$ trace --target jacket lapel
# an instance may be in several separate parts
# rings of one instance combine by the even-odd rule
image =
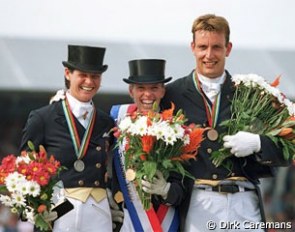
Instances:
[[[197,90],[194,83],[193,78],[193,71],[188,77],[185,84],[185,89],[183,94],[186,99],[187,97],[187,100],[192,102],[195,106],[196,105],[201,108],[205,108],[202,96],[201,95]]]
[[[222,84],[221,93],[221,98],[220,107],[220,111],[222,111],[226,108],[231,104],[231,100],[233,96],[235,90],[234,85],[231,79],[231,75],[226,70],[226,79],[223,85]]]

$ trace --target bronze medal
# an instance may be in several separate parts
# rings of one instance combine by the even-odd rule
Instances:
[[[77,172],[81,172],[85,169],[85,165],[83,161],[81,160],[76,160],[74,163],[74,168]]]
[[[216,141],[218,138],[218,132],[214,129],[213,128],[211,129],[207,132],[207,136],[210,141]]]
[[[136,173],[133,169],[129,168],[128,170],[127,168],[125,175],[126,175],[126,179],[129,181],[133,181],[135,179],[136,175]]]

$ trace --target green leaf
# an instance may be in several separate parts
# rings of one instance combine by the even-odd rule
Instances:
[[[7,189],[5,185],[1,185],[0,188],[0,192],[7,192]]]
[[[147,161],[143,163],[143,167],[144,171],[147,175],[148,180],[151,181],[152,179],[155,175],[157,168],[157,163],[152,161]]]
[[[165,169],[168,169],[173,167],[173,165],[171,161],[171,160],[166,159],[166,160],[163,161],[162,164]]]
[[[31,151],[35,151],[35,147],[32,141],[29,140],[28,143],[28,147],[29,147]]]
[[[45,231],[52,230],[52,227],[50,223],[45,221],[43,217],[39,214],[37,216],[36,214],[35,221],[35,226],[42,231]]]

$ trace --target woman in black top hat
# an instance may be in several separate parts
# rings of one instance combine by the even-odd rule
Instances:
[[[66,93],[62,100],[33,111],[30,114],[23,132],[21,146],[21,150],[28,149],[26,141],[31,140],[36,147],[41,144],[45,147],[48,153],[54,155],[66,169],[60,173],[60,179],[64,187],[60,194],[67,198],[75,208],[55,221],[53,231],[60,231],[111,231],[112,228],[111,214],[106,192],[107,180],[106,164],[108,153],[112,140],[107,134],[114,125],[113,120],[105,113],[94,106],[92,99],[99,89],[102,78],[102,73],[107,70],[107,65],[102,64],[106,48],[83,46],[68,45],[68,61],[62,62],[65,68],[65,82],[67,89]]]
[[[120,203],[120,200],[125,202],[124,219],[121,231],[178,231],[178,212],[174,206],[180,204],[182,197],[183,188],[181,182],[180,176],[170,176],[167,181],[163,177],[162,173],[157,172],[157,177],[153,183],[142,180],[143,190],[154,195],[152,201],[156,214],[147,213],[144,209],[138,197],[133,197],[137,195],[132,183],[125,179],[122,156],[120,151],[114,154],[114,169],[113,180],[119,182],[120,189],[114,189],[119,184],[114,184],[113,190],[115,199]],[[127,112],[131,113],[135,111],[142,112],[152,110],[155,102],[159,105],[161,100],[165,93],[165,83],[170,81],[173,77],[165,78],[165,60],[155,59],[142,59],[129,61],[129,67],[130,75],[128,79],[123,79],[129,86],[129,93],[135,104],[125,105],[114,105],[111,110],[111,115],[117,122],[124,118]],[[124,199],[117,196],[122,196],[121,191]],[[158,214],[161,214],[160,219]]]

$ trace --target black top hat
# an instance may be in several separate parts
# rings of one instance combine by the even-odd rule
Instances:
[[[164,83],[168,82],[173,78],[171,77],[165,79],[165,60],[157,59],[142,59],[140,60],[133,60],[129,61],[129,67],[130,75],[128,79],[124,78],[123,80],[127,83],[130,84],[134,83],[135,84],[149,84]]]
[[[93,73],[98,73],[100,74],[107,70],[108,66],[107,65],[103,65],[103,60],[106,48],[96,47],[84,46],[68,45],[68,61],[63,61],[62,63],[65,67],[73,69],[76,69],[84,72]]]

